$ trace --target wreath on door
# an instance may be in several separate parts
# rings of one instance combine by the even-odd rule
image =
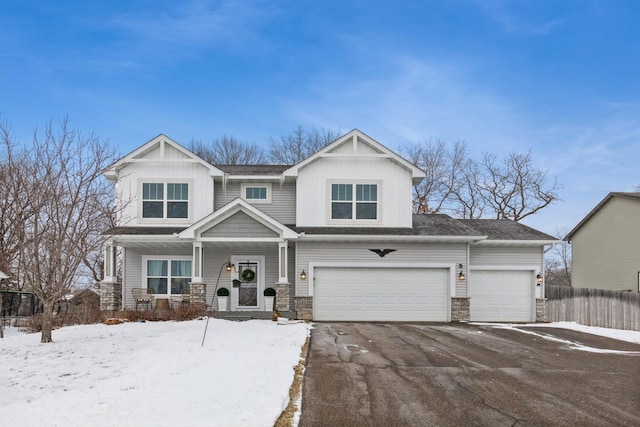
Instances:
[[[244,269],[241,274],[241,277],[244,282],[252,282],[255,278],[255,273],[253,270],[249,269]]]

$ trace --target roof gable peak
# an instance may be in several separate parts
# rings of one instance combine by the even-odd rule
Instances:
[[[390,159],[411,172],[413,180],[419,182],[426,176],[425,172],[388,148],[356,128],[336,139],[336,140],[302,161],[283,172],[285,176],[297,176],[299,170],[321,158],[338,157],[355,157],[359,158],[368,157],[382,157]]]
[[[107,178],[116,179],[118,170],[131,163],[156,163],[186,161],[197,163],[207,168],[212,176],[222,176],[224,173],[214,166],[210,164],[180,144],[163,134],[160,134],[149,141],[121,158],[106,168],[103,172]]]

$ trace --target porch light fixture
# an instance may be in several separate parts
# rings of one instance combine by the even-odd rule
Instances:
[[[300,275],[300,279],[302,280],[306,280],[307,279],[307,275],[305,271],[303,270]]]
[[[229,261],[226,265],[226,271],[229,272],[234,271],[235,269],[235,265],[230,262]]]
[[[461,281],[464,280],[465,280],[465,275],[462,269],[463,268],[462,264],[459,264],[458,268],[460,269],[457,279]]]
[[[541,274],[537,274],[536,278],[536,282],[539,287],[542,282],[543,282],[543,278]]]

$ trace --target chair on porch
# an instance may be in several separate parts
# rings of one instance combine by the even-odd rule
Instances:
[[[180,295],[173,295],[169,298],[171,298],[171,302],[172,308],[176,305],[190,304],[190,288],[186,287],[188,288],[183,288]]]
[[[150,288],[132,288],[132,293],[135,303],[135,307],[137,311],[140,304],[145,304],[147,309],[151,308],[153,300],[153,290]]]

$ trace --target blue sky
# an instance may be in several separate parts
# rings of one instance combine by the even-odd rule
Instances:
[[[94,131],[125,154],[162,132],[185,145],[193,138],[208,141],[224,134],[266,146],[270,137],[288,134],[298,125],[347,131],[356,127],[392,149],[430,139],[465,141],[475,157],[486,151],[500,155],[531,150],[536,165],[560,180],[562,201],[523,223],[552,234],[557,227],[572,228],[610,191],[633,191],[640,181],[640,2],[612,0],[574,0],[324,1],[170,1],[144,0],[110,1],[0,1],[0,116],[12,127],[17,140],[30,140],[34,126],[67,116],[71,124],[85,132]]]

